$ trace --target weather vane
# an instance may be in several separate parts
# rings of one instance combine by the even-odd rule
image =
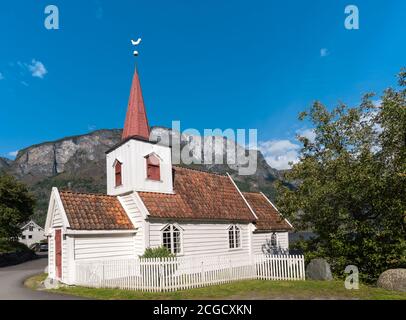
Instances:
[[[140,44],[141,40],[141,38],[137,38],[139,39],[135,41],[131,39],[131,42],[133,46],[138,46]],[[133,52],[134,56],[138,56],[139,52],[138,54],[138,51],[134,50]]]

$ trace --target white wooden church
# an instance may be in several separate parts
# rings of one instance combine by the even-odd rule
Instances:
[[[131,259],[143,254],[146,248],[164,246],[178,256],[189,256],[244,255],[266,253],[275,248],[288,250],[288,231],[292,229],[292,225],[280,215],[277,209],[263,193],[242,193],[229,175],[220,175],[174,166],[171,162],[171,148],[148,141],[150,129],[147,118],[137,68],[134,74],[123,133],[121,142],[106,152],[107,194],[88,194],[52,189],[45,229],[45,233],[49,242],[49,259],[48,263],[49,277],[68,284],[73,283],[75,268],[77,261]]]

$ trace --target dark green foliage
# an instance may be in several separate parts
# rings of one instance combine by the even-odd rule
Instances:
[[[155,248],[147,248],[144,253],[141,257],[144,258],[163,258],[174,257],[174,256],[166,247],[162,246]]]
[[[0,254],[4,253],[23,252],[30,252],[31,250],[24,244],[16,241],[12,241],[4,239],[0,239]]]
[[[300,161],[287,175],[290,180],[300,181],[296,191],[281,187],[277,203],[282,212],[290,218],[297,229],[311,230],[317,234],[318,238],[296,244],[311,257],[320,256],[328,259],[336,275],[342,275],[346,265],[352,264],[358,266],[362,279],[370,282],[376,280],[380,273],[389,268],[406,267],[406,108],[405,71],[400,75],[399,90],[389,89],[384,92],[381,103],[371,103],[372,94],[365,95],[360,106],[351,108],[341,104],[331,112],[319,102],[314,103],[310,111],[301,114],[301,119],[308,119],[314,127],[316,137],[315,141],[310,141],[304,137],[299,138],[303,144]]]
[[[28,220],[33,213],[35,202],[33,196],[28,191],[25,185],[17,181],[14,177],[7,175],[2,175],[0,178],[0,238],[13,240],[18,238],[21,232],[20,225]]]

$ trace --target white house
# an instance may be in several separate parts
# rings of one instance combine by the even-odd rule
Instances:
[[[107,182],[107,195],[77,193],[52,189],[45,229],[49,242],[49,277],[69,284],[73,283],[75,275],[75,265],[78,261],[89,260],[134,258],[143,254],[146,248],[164,246],[177,256],[240,255],[260,254],[276,248],[288,250],[288,232],[292,227],[289,222],[282,217],[268,198],[262,193],[242,193],[229,175],[219,175],[171,165],[171,148],[149,141],[150,130],[146,115],[137,69],[133,79],[122,141],[106,152]]]
[[[44,233],[44,229],[37,224],[32,220],[28,222],[21,226],[22,234],[19,238],[19,242],[23,243],[29,247],[34,243],[38,243],[43,240],[47,240]]]

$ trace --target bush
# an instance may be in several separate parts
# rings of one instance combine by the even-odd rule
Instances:
[[[164,258],[172,257],[176,256],[172,254],[166,247],[162,246],[161,247],[151,248],[147,248],[141,258]]]
[[[31,251],[25,244],[15,241],[11,241],[4,239],[0,239],[0,254],[3,253],[23,252],[27,252]]]
[[[29,249],[26,245],[18,242],[9,240],[0,237],[0,268],[3,267],[19,264],[36,258],[34,251]]]
[[[0,238],[5,239],[16,240],[21,233],[20,224],[27,222],[32,214],[35,202],[34,198],[28,191],[26,186],[22,183],[17,181],[14,177],[6,175],[0,175]]]
[[[298,182],[296,188],[291,190],[278,184],[279,194],[277,204],[281,213],[289,218],[298,231],[310,230],[319,236],[296,246],[303,250],[307,259],[314,257],[326,258],[336,276],[344,277],[346,265],[356,265],[359,269],[360,280],[370,283],[375,282],[384,270],[406,267],[406,196],[406,150],[405,146],[406,126],[406,69],[401,72],[399,79],[399,89],[386,89],[379,104],[373,103],[372,94],[365,95],[360,105],[352,108],[342,104],[332,110],[319,102],[315,102],[309,111],[300,114],[300,119],[309,121],[314,133],[312,140],[304,136],[298,138],[302,144],[299,160],[286,175],[286,180]]]

